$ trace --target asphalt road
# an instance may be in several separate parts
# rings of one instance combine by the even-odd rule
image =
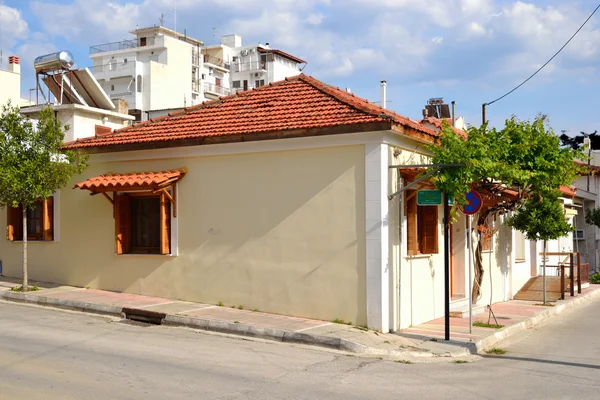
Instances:
[[[477,362],[465,364],[403,364],[392,361],[358,357],[294,345],[244,340],[179,328],[134,325],[103,317],[0,302],[0,399],[337,399],[528,399],[600,399],[600,298],[583,307],[554,318],[543,326],[499,345],[508,351],[504,356],[485,357]]]

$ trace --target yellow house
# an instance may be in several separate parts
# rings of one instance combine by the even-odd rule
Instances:
[[[393,165],[427,163],[429,159],[424,145],[436,141],[438,130],[379,107],[346,92],[303,75],[253,90],[222,98],[129,127],[67,143],[66,148],[91,152],[90,167],[31,214],[29,251],[30,277],[38,280],[200,302],[234,304],[263,311],[328,320],[339,318],[387,332],[443,316],[443,271],[441,206],[424,207],[411,203],[408,192],[391,200],[387,197],[412,177],[398,174]],[[9,212],[0,214],[0,223],[8,227],[7,239],[0,239],[0,252],[5,276],[20,276],[20,233]],[[466,297],[464,218],[453,230],[453,295]],[[502,273],[496,250],[491,248],[488,267],[494,277]]]

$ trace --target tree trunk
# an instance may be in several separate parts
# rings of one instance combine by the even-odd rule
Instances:
[[[481,293],[481,286],[483,281],[484,273],[483,261],[482,257],[483,245],[483,233],[481,229],[477,229],[478,241],[476,249],[474,258],[475,262],[474,267],[474,279],[472,290],[472,297],[471,299],[472,303],[476,303]],[[484,226],[486,225],[486,221],[488,217],[492,211],[489,207],[488,209],[481,211],[478,217],[477,223],[476,227]]]
[[[546,285],[546,262],[547,246],[547,242],[545,239],[543,242],[543,304],[545,305],[547,304]]]
[[[23,225],[22,252],[23,280],[22,289],[24,292],[28,290],[28,281],[27,258],[27,208],[23,207],[22,221]]]

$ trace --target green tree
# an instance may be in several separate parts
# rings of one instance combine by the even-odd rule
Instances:
[[[27,256],[27,209],[33,208],[37,200],[49,198],[55,190],[65,186],[76,173],[81,173],[87,166],[87,155],[71,151],[60,152],[63,145],[65,128],[58,119],[54,117],[54,113],[50,107],[41,110],[37,124],[20,114],[18,108],[9,104],[3,107],[0,117],[0,207],[23,207],[22,219],[23,225],[22,258],[23,276],[22,291],[28,291]]]
[[[442,169],[434,175],[431,181],[438,190],[447,192],[450,198],[454,197],[462,204],[466,203],[465,194],[472,189],[484,194],[485,207],[479,212],[477,222],[478,243],[475,253],[475,275],[472,295],[474,299],[479,297],[483,276],[482,247],[481,233],[488,231],[485,227],[487,219],[491,215],[508,211],[523,212],[531,212],[535,211],[533,199],[546,199],[545,207],[556,204],[557,197],[556,190],[562,185],[570,185],[583,167],[574,163],[574,159],[583,159],[582,151],[562,147],[559,139],[553,131],[545,126],[543,118],[537,118],[533,121],[520,121],[514,117],[507,120],[503,129],[488,128],[487,124],[477,127],[469,127],[465,135],[459,135],[449,126],[444,126],[438,143],[427,148],[433,153],[432,162],[436,164],[464,164],[464,167]],[[557,223],[551,225],[557,234],[563,233],[563,226]],[[543,223],[549,215],[536,213]],[[532,199],[527,208],[525,203],[527,199]]]
[[[547,241],[557,239],[573,231],[574,227],[567,223],[558,191],[552,191],[542,196],[536,194],[526,199],[522,204],[517,207],[516,213],[506,220],[508,225],[524,233],[526,238],[533,241],[543,240],[543,258],[544,262],[543,271],[543,303],[546,304],[546,270],[545,266],[547,247]]]

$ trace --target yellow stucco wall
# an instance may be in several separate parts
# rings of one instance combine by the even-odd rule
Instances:
[[[189,172],[178,185],[178,256],[129,255],[117,256],[114,252],[114,223],[111,204],[101,196],[90,197],[87,191],[63,189],[60,194],[60,241],[52,243],[32,243],[29,247],[30,279],[209,303],[221,301],[227,305],[241,305],[249,309],[329,320],[339,318],[366,325],[364,145],[352,146],[220,156],[211,156],[145,161],[94,164],[74,183],[102,173],[159,170],[186,167]],[[20,277],[20,243],[8,243],[3,235],[0,239],[0,258],[3,263],[4,275]],[[6,227],[6,211],[0,213],[0,224]]]

